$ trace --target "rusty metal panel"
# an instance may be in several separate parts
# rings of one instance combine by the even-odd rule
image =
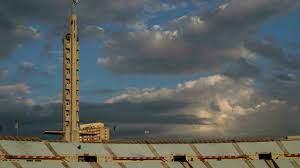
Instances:
[[[31,162],[24,160],[16,162],[19,163],[22,168],[44,168],[42,167],[49,168],[64,168],[64,167],[61,163],[61,161],[43,161],[39,162],[29,161]]]
[[[236,150],[232,144],[233,143],[211,143],[209,144],[194,144],[194,145],[200,153],[201,154],[205,156],[238,156],[239,154]]]
[[[83,154],[102,156],[107,156],[109,155],[102,144],[98,144],[80,143],[66,143],[52,142],[50,143],[53,148],[59,155],[68,156],[85,155]]]
[[[266,153],[279,154],[283,154],[283,152],[280,148],[276,143],[277,142],[243,142],[241,143],[237,143],[244,153],[248,155],[255,155],[261,153]]]
[[[1,140],[0,143],[4,150],[8,152],[8,154],[13,155],[23,155],[40,156],[53,156],[53,155],[49,149],[41,142],[22,141],[11,141]]]
[[[184,168],[184,167],[181,163],[177,162],[168,162],[167,164],[169,168]]]
[[[220,161],[214,160],[210,161],[208,161],[213,168],[249,168],[249,166],[242,160],[222,160]]]
[[[193,161],[189,162],[192,166],[194,168],[207,168],[202,161]]]
[[[0,161],[0,168],[17,168],[10,162],[4,161]]]
[[[264,160],[254,160],[250,161],[255,168],[269,168],[269,167]]]
[[[282,141],[282,143],[288,151],[290,154],[296,154],[300,153],[300,141]]]
[[[140,162],[136,163],[127,163],[125,164],[126,168],[163,168],[163,164],[162,166],[161,162]]]
[[[121,168],[119,164],[117,163],[108,162],[106,163],[102,163],[99,165],[103,168]]]
[[[295,168],[292,164],[290,160],[275,160],[276,164],[281,168]]]
[[[109,144],[108,146],[117,157],[155,157],[153,153],[151,151],[146,144]]]
[[[68,164],[70,167],[71,168],[92,168],[90,164],[86,162],[68,162]]]
[[[189,155],[196,156],[196,153],[192,150],[190,146],[186,144],[154,144],[152,145],[160,156],[175,155]]]

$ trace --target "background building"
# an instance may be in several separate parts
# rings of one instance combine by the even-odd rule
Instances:
[[[107,127],[105,127],[104,123],[99,122],[97,123],[81,124],[80,127],[80,133],[81,131],[80,140],[82,142],[105,142],[109,141],[109,128]]]

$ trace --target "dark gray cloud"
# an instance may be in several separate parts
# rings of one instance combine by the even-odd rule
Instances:
[[[225,66],[223,74],[227,76],[229,76],[235,78],[246,78],[244,77],[257,78],[259,75],[260,77],[260,67],[255,64],[255,62],[251,62],[251,60],[248,60],[244,58],[241,58],[235,62],[229,64]]]
[[[288,60],[287,62],[287,66],[292,69],[296,69],[299,70],[300,66],[300,58],[299,54],[289,54],[287,60]]]
[[[27,41],[40,38],[40,34],[36,28],[24,26],[21,24],[16,23],[15,21],[8,17],[0,11],[0,36],[2,37],[0,40],[1,49],[0,52],[0,59],[1,57],[5,57],[7,56],[17,48],[22,46]]]
[[[102,88],[97,88],[99,89],[94,89],[86,90],[82,91],[86,94],[95,95],[109,95],[121,92],[122,91],[124,90],[120,89],[116,89]]]
[[[0,104],[1,108],[0,109],[0,119],[1,117],[0,123],[2,130],[2,132],[5,132],[7,127],[10,124],[7,122],[12,122],[13,124],[14,120],[15,120],[23,118],[26,114],[30,113],[30,107],[34,105],[34,101],[30,98],[27,96],[29,96],[31,92],[31,88],[27,85],[22,83],[18,83],[18,84],[5,85],[1,85],[0,88]]]
[[[186,127],[185,133],[194,134],[208,135],[217,133],[221,135],[239,135],[243,136],[248,135],[281,135],[296,134],[300,132],[292,126],[297,125],[297,121],[293,118],[297,117],[300,108],[298,103],[284,99],[277,98],[264,93],[264,90],[255,87],[255,82],[251,78],[237,79],[224,76],[220,76],[216,75],[180,84],[174,89],[161,89],[155,90],[151,89],[137,90],[124,93],[105,102],[113,106],[123,102],[130,102],[137,106],[140,104],[150,104],[156,101],[163,103],[168,102],[167,106],[174,105],[167,100],[173,100],[177,105],[179,101],[184,106],[171,109],[169,114],[167,109],[162,109],[161,114],[164,116],[177,116],[187,119],[186,122],[175,121],[178,125],[173,128],[169,128],[167,124],[161,126],[170,129],[167,131],[171,134],[179,130],[184,130]],[[156,109],[147,106],[148,110],[158,111],[162,108]],[[264,126],[266,120],[271,123]],[[287,90],[286,94],[291,93]]]
[[[0,79],[2,79],[6,77],[7,77],[7,76],[9,72],[8,70],[1,68],[0,69]]]
[[[282,100],[273,96],[271,97],[260,90],[254,87],[255,83],[251,78],[246,78],[242,79],[229,77],[222,75],[216,75],[205,77],[179,84],[176,88],[170,89],[166,88],[158,89],[140,89],[128,90],[118,96],[109,99],[103,103],[80,103],[80,117],[81,123],[98,122],[104,122],[110,127],[117,126],[116,131],[112,131],[113,137],[126,137],[145,136],[144,131],[149,130],[151,135],[156,136],[182,135],[193,136],[197,135],[208,136],[217,134],[227,136],[282,135],[295,134],[299,133],[296,126],[299,122],[294,118],[298,118],[299,104],[295,102]],[[4,86],[0,90],[3,94],[0,103],[1,107],[0,112],[0,123],[3,127],[3,134],[13,134],[15,131],[13,126],[16,119],[20,122],[20,133],[23,135],[34,135],[49,139],[41,133],[46,130],[61,130],[61,101],[56,98],[50,98],[46,101],[38,104],[38,100],[32,100],[26,96],[29,93],[26,85],[19,86]],[[264,123],[267,119],[269,124]]]
[[[57,65],[53,64],[54,65],[41,65],[43,66],[37,65],[29,61],[23,61],[19,63],[18,70],[19,73],[22,74],[19,78],[18,76],[19,79],[24,79],[33,76],[38,77],[36,76],[45,77],[50,77],[54,75],[57,69]]]
[[[286,55],[284,52],[283,48],[277,46],[273,43],[271,42],[253,41],[248,41],[244,43],[246,44],[245,45],[249,50],[253,51],[258,54],[266,57],[272,60],[279,61],[277,62],[283,63],[286,61],[285,56]]]
[[[283,1],[275,0],[266,0],[262,1],[256,0],[248,0],[244,1],[236,0],[232,0],[225,6],[212,14],[203,16],[184,16],[174,20],[163,26],[156,26],[139,31],[126,33],[120,33],[114,34],[110,40],[106,42],[105,52],[104,56],[99,59],[99,63],[114,72],[123,73],[151,73],[155,74],[164,73],[180,73],[193,72],[201,70],[219,70],[222,64],[230,62],[254,55],[256,50],[260,50],[264,49],[252,45],[251,50],[246,47],[243,43],[253,38],[259,26],[265,21],[274,16],[284,13],[296,5],[299,2],[295,0],[287,0]],[[266,48],[263,54],[275,54],[271,52],[265,53],[270,50]]]
[[[294,102],[289,102],[281,103],[273,102],[269,105],[264,106],[260,108],[259,115],[251,115],[247,117],[243,118],[239,118],[237,121],[240,128],[232,131],[236,133],[236,135],[247,136],[255,135],[264,136],[274,136],[272,135],[281,136],[297,135],[300,133],[298,129],[297,130],[298,124],[296,119],[299,114],[300,107],[298,103]]]
[[[204,15],[184,16],[169,22],[165,25],[148,28],[143,23],[144,12],[153,12],[161,10],[173,10],[175,6],[161,5],[157,0],[135,0],[127,1],[89,0],[79,6],[80,25],[86,37],[95,32],[101,37],[103,32],[98,25],[102,23],[111,23],[129,27],[135,31],[127,33],[114,33],[110,40],[105,41],[104,55],[98,62],[117,73],[167,73],[171,74],[195,72],[201,70],[217,71],[222,70],[226,76],[217,75],[180,84],[175,88],[128,90],[118,96],[113,97],[102,104],[93,104],[81,103],[81,122],[103,121],[111,125],[117,125],[121,135],[142,135],[144,130],[149,129],[151,133],[160,134],[229,134],[237,135],[241,132],[252,135],[263,133],[270,131],[272,135],[286,133],[297,133],[296,128],[299,109],[297,99],[299,95],[299,72],[285,67],[288,66],[298,67],[296,55],[292,55],[286,60],[283,50],[269,43],[263,43],[252,39],[259,25],[271,17],[284,13],[298,2],[294,0],[248,0],[244,1],[234,0],[219,7],[217,12]],[[64,27],[68,13],[67,2],[58,0],[48,1],[27,0],[17,3],[9,1],[3,3],[0,8],[0,34],[3,38],[0,42],[4,49],[0,52],[1,57],[9,55],[16,47],[20,47],[29,40],[43,38],[37,28],[23,25],[24,21],[32,20],[51,25],[53,32]],[[26,84],[0,86],[0,122],[3,127],[3,132],[10,135],[13,131],[13,124],[15,120],[20,120],[21,133],[25,135],[39,135],[45,130],[55,130],[61,128],[61,104],[51,102],[60,102],[60,98],[50,98],[39,103],[29,97],[30,89]],[[262,65],[257,64],[256,60],[260,57],[272,62],[272,68],[264,69]],[[20,66],[23,72],[31,72],[40,69],[33,64],[28,63]],[[109,89],[100,89],[94,93],[103,94],[110,94],[116,91]],[[264,126],[266,119],[270,122],[269,126]]]
[[[296,129],[298,112],[300,107],[297,103],[287,102],[283,100],[272,98],[253,88],[254,82],[250,79],[235,79],[220,75],[216,75],[179,84],[175,89],[155,89],[129,90],[118,96],[112,98],[101,104],[85,103],[80,104],[81,111],[80,116],[81,123],[98,122],[98,121],[105,122],[109,127],[118,126],[116,132],[112,132],[113,136],[144,136],[144,130],[149,130],[152,135],[163,136],[172,135],[199,135],[206,136],[218,134],[227,136],[248,135],[283,135],[300,133]],[[0,111],[0,117],[3,118],[4,132],[9,133],[13,133],[13,121],[18,120],[23,125],[21,133],[24,135],[35,135],[40,136],[44,130],[54,130],[61,129],[61,103],[51,103],[36,105],[23,104],[13,101],[7,101]],[[266,120],[271,124],[264,125]]]
[[[177,102],[156,102],[135,104],[127,102],[128,103],[119,103],[114,105],[102,104],[96,104],[80,103],[82,112],[80,116],[81,123],[100,122],[98,121],[105,122],[108,126],[112,127],[116,125],[118,126],[118,131],[120,128],[123,136],[143,135],[143,129],[157,127],[163,123],[166,125],[179,124],[196,124],[201,122],[192,116],[185,115],[169,116],[164,114],[172,113],[172,110],[183,107],[184,106]],[[12,104],[11,102],[0,111],[0,115],[3,120],[0,122],[5,126],[3,130],[5,134],[13,134],[14,130],[13,126],[15,119],[20,122],[21,135],[33,135],[43,137],[42,132],[46,130],[61,130],[61,104],[50,104],[31,106],[24,106],[17,104]],[[160,133],[162,129],[157,129],[155,133]]]
[[[31,62],[25,61],[24,61],[20,63],[19,67],[21,72],[26,73],[32,73],[36,71],[37,70],[36,65]]]
[[[9,1],[1,0],[0,17],[0,33],[1,37],[0,42],[1,48],[0,53],[0,57],[6,57],[18,47],[22,46],[24,44],[29,40],[35,39],[41,35],[38,29],[30,26],[24,26],[30,23],[49,25],[50,35],[43,35],[50,42],[53,38],[52,36],[62,35],[62,32],[66,31],[68,16],[70,12],[71,1],[65,0],[67,1],[55,0],[47,1],[31,0]],[[164,9],[159,7],[165,6],[158,0],[126,0],[128,1],[116,0],[112,1],[108,0],[86,0],[88,1],[81,2],[77,9],[80,21],[80,30],[82,30],[82,35],[89,37],[93,37],[92,33],[96,33],[102,35],[98,25],[105,23],[124,25],[128,25],[142,19],[145,14]]]

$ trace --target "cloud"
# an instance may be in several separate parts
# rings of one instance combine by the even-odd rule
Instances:
[[[105,37],[103,57],[98,58],[98,63],[114,72],[121,73],[172,74],[197,72],[202,71],[221,71],[225,75],[216,75],[202,78],[183,83],[174,88],[152,89],[131,89],[100,104],[81,103],[81,122],[102,121],[111,124],[118,124],[123,135],[141,135],[145,129],[149,129],[152,134],[214,134],[219,133],[223,135],[233,132],[237,135],[241,132],[254,135],[263,131],[277,134],[298,132],[295,128],[297,115],[299,108],[296,101],[299,95],[299,73],[296,69],[299,61],[297,54],[291,55],[286,60],[284,51],[272,44],[253,40],[255,34],[262,23],[272,17],[284,13],[297,4],[298,0],[247,0],[243,1],[233,0],[218,7],[214,13],[196,14],[183,16],[163,24],[148,27],[147,18],[156,12],[174,10],[179,6],[175,3],[163,4],[156,0],[130,0],[126,1],[91,0],[80,4],[78,9],[80,29],[83,36],[88,38],[92,36],[103,37],[107,31],[112,34],[112,38]],[[17,3],[10,1],[3,1],[4,8],[0,12],[0,44],[3,48],[0,52],[0,57],[8,56],[17,48],[28,41],[40,39],[44,36],[37,27],[24,24],[29,21],[50,25],[50,38],[57,30],[62,31],[68,15],[68,2],[59,0],[46,1],[28,0],[23,0]],[[61,129],[61,96],[46,98],[29,98],[31,89],[27,84],[0,85],[0,111],[1,125],[10,125],[13,120],[18,119],[22,121],[23,134],[37,135],[46,129]],[[40,72],[41,68],[30,62],[26,61],[20,64],[20,69],[24,72]],[[110,32],[102,27],[102,23],[127,29],[124,31]],[[99,89],[94,93],[101,94],[108,94],[122,91],[107,89]],[[57,67],[49,66],[46,71],[52,73]],[[267,65],[259,63],[259,59],[268,59]],[[11,128],[4,128],[4,132],[13,132],[13,123]],[[296,67],[292,69],[283,70],[286,65]],[[175,1],[184,6],[184,1]],[[54,51],[49,54],[62,54]],[[266,120],[272,124],[265,124]],[[271,69],[268,64],[273,64]]]
[[[102,27],[94,25],[89,25],[85,27],[82,31],[82,36],[86,38],[98,38],[102,37],[105,31]]]
[[[34,100],[28,97],[30,95],[31,91],[30,87],[27,85],[23,83],[16,83],[18,84],[6,85],[0,85],[0,119],[1,117],[0,124],[4,133],[5,133],[8,125],[11,124],[11,128],[13,129],[13,122],[20,119],[24,118],[27,114],[31,112],[31,107],[35,104]]]
[[[35,63],[34,65],[32,62],[24,61],[22,62],[21,62],[19,66],[22,72],[27,73],[33,73],[36,69]]]
[[[296,119],[300,108],[297,102],[293,103],[283,100],[274,98],[264,94],[259,89],[255,87],[255,83],[251,78],[237,79],[222,75],[214,75],[178,84],[175,88],[149,89],[131,89],[126,91],[118,96],[113,97],[102,103],[86,103],[82,102],[80,105],[80,119],[81,123],[97,122],[104,122],[111,127],[117,125],[118,129],[112,133],[115,136],[127,137],[144,136],[144,131],[149,130],[151,136],[165,136],[176,135],[195,136],[199,135],[206,136],[214,136],[217,134],[223,136],[288,135],[300,133],[295,126],[298,122]],[[36,135],[40,136],[45,129],[61,130],[61,99],[52,98],[42,101],[37,99],[24,101],[20,98],[15,101],[0,102],[6,104],[0,111],[0,116],[6,121],[13,121],[17,118],[24,124],[22,134],[27,135]],[[13,127],[12,128],[3,129],[12,131]],[[269,124],[264,123],[267,120]]]
[[[183,16],[171,21],[157,29],[158,26],[144,30],[121,33],[114,33],[104,49],[104,56],[100,57],[98,63],[104,66],[114,72],[121,73],[145,73],[156,74],[165,73],[170,74],[183,73],[187,73],[204,70],[217,71],[221,69],[223,64],[236,61],[240,59],[255,55],[256,50],[260,50],[262,48],[252,47],[253,51],[248,48],[245,43],[254,36],[260,25],[271,17],[278,15],[287,11],[299,2],[295,0],[278,1],[268,0],[261,1],[255,0],[239,1],[241,0],[232,0],[223,8],[219,9],[216,13],[208,15]],[[274,54],[272,53],[263,53],[266,54]]]
[[[57,65],[52,64],[54,65],[39,66],[33,63],[34,62],[27,61],[23,61],[19,63],[19,68],[18,70],[24,75],[21,77],[30,77],[28,76],[33,75],[45,77],[53,76],[55,73],[57,69]],[[25,75],[27,76],[24,76]]]
[[[278,100],[266,97],[256,90],[252,79],[235,79],[220,75],[216,75],[179,84],[175,89],[148,89],[129,91],[107,100],[105,103],[111,106],[126,103],[131,107],[148,104],[152,104],[156,102],[160,102],[162,107],[165,105],[166,109],[160,108],[151,108],[151,106],[147,107],[147,111],[152,111],[159,114],[162,117],[170,117],[170,124],[178,124],[180,123],[191,127],[197,125],[198,132],[193,128],[194,133],[208,134],[211,132],[227,134],[234,130],[239,130],[239,119],[244,119],[250,116],[258,116],[265,109],[270,108],[267,115],[272,115],[272,110],[278,110],[277,108],[287,107],[285,101]],[[156,120],[152,123],[161,124],[167,121]],[[139,122],[146,122],[151,119],[148,117]],[[182,105],[175,108],[171,107],[178,104]],[[142,114],[148,113],[143,110]],[[178,118],[182,118],[181,123]],[[177,117],[177,121],[173,119]],[[255,127],[255,125],[250,126]]]
[[[249,41],[245,42],[245,46],[250,50],[255,52],[255,53],[268,58],[272,60],[277,61],[283,63],[285,62],[285,56],[284,49],[276,46],[274,43],[268,42],[259,41],[255,40],[257,41]]]
[[[7,76],[9,72],[8,70],[0,68],[0,79],[2,79],[6,77],[7,77]]]
[[[31,40],[39,39],[41,37],[41,33],[36,29],[30,26],[31,27],[29,27],[15,23],[13,20],[9,20],[9,18],[3,16],[0,11],[0,24],[1,22],[0,30],[0,34],[2,38],[0,40],[1,49],[0,54],[0,58],[2,57],[6,57],[17,48],[21,46],[27,42]]]
[[[12,95],[27,94],[31,93],[31,90],[29,86],[23,83],[18,83],[20,84],[8,85],[1,85],[0,88],[0,95]]]
[[[240,58],[240,59],[232,63],[230,63],[225,66],[224,65],[224,70],[223,74],[234,78],[258,78],[261,74],[261,70],[259,66],[258,65],[257,66],[255,61],[243,58]]]
[[[70,13],[70,1],[53,0],[49,1],[29,0],[21,0],[17,3],[12,1],[6,1],[2,0],[1,3],[3,7],[0,12],[0,35],[1,37],[0,42],[1,48],[0,57],[7,57],[19,46],[30,40],[39,39],[42,37],[40,30],[31,25],[26,25],[29,23],[41,24],[42,26],[47,25],[50,33],[47,38],[58,35],[57,32],[63,32],[66,28],[65,26],[67,18]],[[106,23],[124,25],[135,22],[142,19],[142,16],[145,16],[145,10],[147,7],[147,13],[153,12],[156,6],[160,6],[161,2],[158,0],[126,0],[128,1],[116,0],[112,1],[108,0],[91,0],[80,3],[78,6],[77,11],[79,18],[79,22],[83,35],[87,35],[91,37],[90,33],[102,34],[100,28],[98,25]],[[172,7],[167,5],[161,5],[165,8]],[[90,32],[85,34],[86,30]],[[90,25],[92,26],[85,26]]]

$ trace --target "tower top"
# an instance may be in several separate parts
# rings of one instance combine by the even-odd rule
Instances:
[[[71,13],[74,14],[75,14],[75,9],[78,4],[79,4],[79,0],[72,0],[72,4]]]

